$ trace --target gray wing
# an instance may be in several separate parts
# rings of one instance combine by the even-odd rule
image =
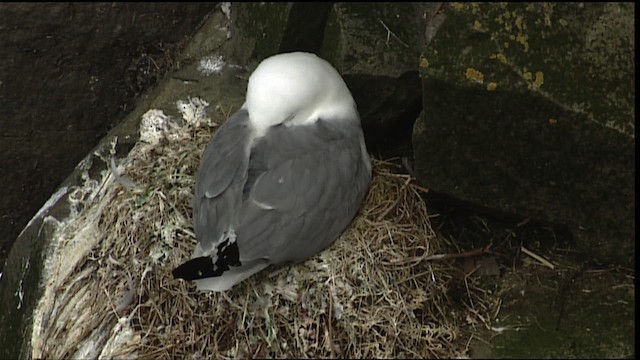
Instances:
[[[268,265],[302,261],[326,247],[341,234],[356,214],[368,187],[371,175],[371,169],[359,122],[337,125],[319,120],[313,125],[289,127],[282,125],[273,127],[262,137],[254,141],[248,113],[241,109],[219,128],[204,153],[197,178],[194,202],[194,222],[198,245],[191,259],[172,271],[175,277],[190,280],[216,278],[203,288],[224,290]]]
[[[271,128],[264,137],[260,138],[252,148],[248,166],[247,180],[243,190],[243,199],[237,229],[237,237],[241,261],[265,258],[274,264],[303,261],[326,247],[342,233],[356,214],[365,195],[371,176],[369,159],[365,149],[359,121],[352,124],[336,124],[320,120],[313,124],[288,127],[281,125]]]
[[[241,193],[246,180],[251,138],[251,128],[247,111],[241,109],[226,121],[217,131],[204,152],[198,172],[193,206],[194,212],[194,226],[200,254],[197,253],[193,256],[198,256],[211,253],[214,246],[220,242],[227,231],[233,226],[237,212],[241,204]]]

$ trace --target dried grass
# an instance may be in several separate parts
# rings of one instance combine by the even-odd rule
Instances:
[[[41,356],[48,358],[86,357],[221,358],[274,357],[422,358],[466,356],[470,332],[464,329],[464,307],[453,304],[448,294],[454,271],[446,262],[430,262],[423,259],[449,246],[433,232],[420,188],[406,175],[396,174],[393,164],[373,160],[374,174],[370,190],[360,214],[344,234],[328,249],[302,264],[267,269],[225,293],[198,293],[193,284],[173,279],[170,271],[189,257],[195,245],[191,222],[191,200],[199,157],[211,136],[211,127],[186,127],[169,130],[174,134],[158,146],[139,142],[122,165],[124,175],[139,185],[131,191],[109,177],[102,193],[86,205],[99,208],[93,215],[81,215],[79,220],[96,228],[97,243],[56,290],[56,305],[49,315]]]

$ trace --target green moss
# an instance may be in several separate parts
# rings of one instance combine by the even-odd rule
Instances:
[[[503,302],[498,321],[493,323],[494,329],[502,330],[492,339],[493,355],[500,358],[617,358],[634,356],[634,306],[635,302],[633,281],[623,274],[612,271],[587,271],[583,272],[539,270],[529,271],[508,274],[503,280]]]

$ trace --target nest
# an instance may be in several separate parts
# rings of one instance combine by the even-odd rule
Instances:
[[[56,272],[62,277],[49,282],[53,296],[34,330],[33,356],[48,358],[90,357],[217,358],[276,357],[421,358],[466,356],[470,333],[464,330],[463,311],[447,297],[453,271],[448,263],[424,261],[426,257],[442,250],[448,245],[434,233],[420,189],[408,175],[398,174],[394,165],[373,159],[373,181],[360,213],[341,237],[327,249],[304,263],[266,269],[224,293],[197,293],[194,284],[173,278],[170,271],[190,257],[196,243],[191,221],[191,202],[199,159],[215,128],[211,126],[193,123],[178,127],[169,127],[158,144],[139,142],[116,170],[130,180],[118,180],[119,175],[106,170],[102,179],[73,193],[84,203],[74,224],[61,225],[58,229],[66,245],[84,237],[92,239],[91,246],[60,255],[68,270]],[[138,185],[129,189],[127,185],[130,181]]]

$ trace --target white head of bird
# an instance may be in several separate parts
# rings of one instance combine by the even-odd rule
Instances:
[[[295,52],[273,56],[262,61],[249,78],[245,106],[250,114],[251,122],[260,137],[269,127],[283,123],[287,125],[302,125],[315,122],[320,118],[326,119],[347,120],[359,119],[355,102],[342,78],[334,68],[326,61],[313,54],[300,52]]]

